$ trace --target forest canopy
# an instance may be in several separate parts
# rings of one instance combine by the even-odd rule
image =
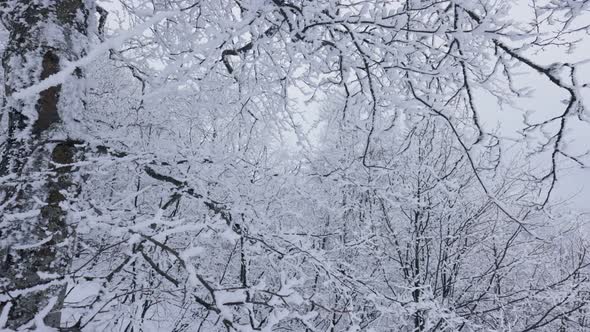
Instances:
[[[562,179],[573,170],[582,176],[576,182],[590,185],[588,146],[590,127],[590,0],[0,0],[0,47],[2,51],[0,133],[0,328],[9,331],[480,331],[590,331],[589,207],[568,203],[569,193]]]

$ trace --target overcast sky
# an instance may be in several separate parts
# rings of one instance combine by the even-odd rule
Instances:
[[[493,98],[480,91],[476,93],[483,126],[488,129],[500,128],[502,134],[509,137],[518,138],[517,130],[523,128],[523,110],[530,111],[538,118],[545,117],[562,112],[565,106],[561,101],[566,95],[546,79],[523,66],[522,75],[517,78],[517,82],[520,87],[528,86],[535,89],[531,97],[521,99],[516,103],[520,109],[513,109],[505,106],[501,108],[495,102]],[[554,201],[566,200],[577,209],[590,212],[590,169],[583,169],[565,160],[558,174],[558,182],[554,196]],[[555,62],[574,62],[590,58],[590,39],[586,36],[573,54],[567,54],[564,49],[548,49],[538,54],[527,54],[543,64],[549,64]],[[572,125],[573,130],[569,132],[568,147],[569,151],[573,153],[583,152],[590,149],[590,126],[585,123],[574,124],[575,120]],[[305,104],[302,95],[295,89],[291,88],[288,92],[295,100],[291,103],[291,107],[296,110],[305,110],[305,120],[302,127],[309,129],[311,125],[317,118],[320,105],[316,103]],[[530,0],[516,0],[512,12],[516,21],[522,21],[532,17],[532,12],[529,6]],[[111,12],[109,16],[111,27],[117,26],[114,22],[120,9],[116,2],[98,1]],[[582,82],[586,82],[590,76],[590,64],[579,68],[578,76]],[[590,89],[586,88],[583,92],[585,105],[590,111]],[[546,155],[531,161],[546,166],[550,161]],[[296,139],[294,135],[286,134],[290,144],[296,149]],[[523,147],[519,145],[512,147],[515,151]],[[590,158],[585,159],[590,165]]]

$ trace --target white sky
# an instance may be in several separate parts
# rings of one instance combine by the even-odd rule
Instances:
[[[518,78],[519,85],[532,87],[535,91],[532,97],[519,100],[518,106],[524,109],[532,111],[539,117],[543,117],[563,111],[565,105],[561,104],[560,99],[564,96],[559,90],[546,80],[528,70],[523,67],[523,72],[530,72]],[[567,200],[577,209],[590,212],[590,169],[583,169],[569,162],[565,162],[566,167],[558,172],[558,183],[553,197],[556,201]],[[486,128],[495,128],[499,126],[504,135],[516,137],[516,130],[522,127],[522,111],[511,109],[501,110],[491,99],[483,94],[478,93],[479,105],[482,121]],[[549,64],[557,61],[564,62],[573,62],[590,58],[590,37],[586,36],[577,49],[574,54],[566,54],[563,49],[557,49],[547,50],[540,54],[534,55],[535,60],[545,64]],[[569,134],[568,149],[579,152],[590,148],[590,126],[586,124],[576,125]],[[303,127],[309,129],[311,124],[317,119],[319,105],[304,103],[300,93],[295,89],[289,89],[290,96],[296,98],[290,107],[298,110],[306,109],[305,123],[302,123]],[[521,21],[530,17],[531,11],[528,5],[531,0],[516,0],[513,12],[516,21]],[[101,5],[110,11],[109,20],[112,24],[117,18],[118,1],[101,0]],[[580,69],[579,74],[580,80],[585,83],[584,78],[590,77],[590,64]],[[590,88],[583,90],[586,106],[590,111]],[[533,162],[548,163],[546,156]],[[295,136],[287,134],[286,136],[295,141]],[[590,157],[585,159],[590,163]]]

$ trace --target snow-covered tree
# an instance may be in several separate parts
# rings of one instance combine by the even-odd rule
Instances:
[[[589,125],[584,99],[588,86],[582,74],[589,61],[574,50],[587,42],[589,1],[575,0],[493,1],[443,0],[133,0],[103,1],[81,0],[0,0],[3,56],[2,155],[0,162],[0,328],[147,331],[378,331],[583,330],[588,328],[588,263],[583,215],[559,208],[554,194],[564,166],[586,166],[587,158],[575,143],[575,129]],[[528,104],[539,85],[551,91],[546,108],[529,113]],[[490,124],[499,108],[508,114],[497,129]],[[561,62],[546,61],[552,51],[562,55]]]

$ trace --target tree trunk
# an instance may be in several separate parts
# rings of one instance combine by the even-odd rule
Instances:
[[[13,93],[31,86],[59,71],[61,60],[74,60],[80,56],[85,44],[87,23],[89,16],[88,1],[81,0],[13,1],[0,0],[3,22],[10,34],[8,44],[3,54],[2,63],[4,71],[6,97],[3,111],[8,113],[8,134],[0,163],[0,172],[2,192],[0,199],[0,287],[5,290],[6,296],[0,296],[0,311],[9,310],[6,327],[15,329],[24,325],[40,327],[39,317],[49,327],[59,327],[61,318],[60,310],[65,296],[65,283],[58,283],[48,287],[49,279],[58,279],[66,273],[70,262],[73,239],[73,231],[68,222],[64,205],[75,189],[70,164],[74,162],[76,151],[74,141],[69,138],[61,119],[60,96],[70,92],[63,91],[61,85],[51,87],[36,95],[26,96],[20,100],[13,98]]]

